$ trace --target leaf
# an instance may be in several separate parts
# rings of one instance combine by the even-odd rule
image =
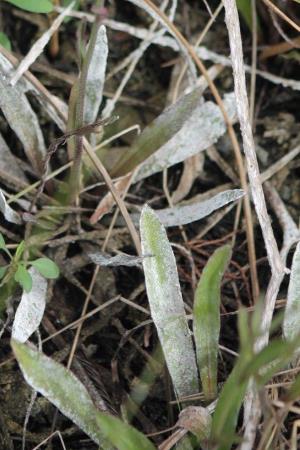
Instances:
[[[16,250],[14,258],[17,261],[19,261],[21,257],[22,256],[25,249],[25,242],[23,239],[19,244]]]
[[[240,189],[236,189],[232,190],[228,190],[220,193],[208,200],[182,206],[176,206],[172,208],[167,208],[154,211],[162,224],[166,227],[185,225],[204,218],[216,210],[231,202],[239,199],[244,196],[244,191]],[[138,215],[132,215],[134,223],[138,223]]]
[[[291,341],[285,341],[281,339],[274,339],[258,353],[254,355],[252,359],[244,369],[242,377],[248,380],[251,376],[255,376],[257,383],[261,386],[268,382],[272,376],[290,362],[296,348],[300,341],[299,335]]]
[[[239,312],[239,333],[242,338],[240,341],[242,345],[240,351],[240,355],[220,394],[217,404],[212,423],[212,434],[211,438],[213,442],[218,444],[218,450],[231,450],[233,441],[236,440],[235,431],[239,412],[250,380],[254,377],[258,388],[263,387],[280,369],[288,364],[292,357],[293,353],[299,344],[300,340],[299,336],[288,342],[281,339],[274,339],[258,353],[254,353],[254,343],[258,336],[249,329],[249,320],[246,312],[243,310]],[[253,329],[254,321],[251,325]]]
[[[12,338],[22,343],[26,342],[29,338],[38,328],[42,320],[46,304],[47,282],[39,273],[35,268],[30,268],[29,273],[32,279],[32,288],[29,293],[27,292],[23,292],[20,302],[16,311],[12,329]]]
[[[293,383],[290,387],[288,391],[286,400],[289,402],[294,402],[298,400],[299,400],[300,394],[300,375],[298,375],[295,379]]]
[[[20,81],[14,86],[10,86],[11,71],[7,69],[9,65],[1,56],[0,75],[0,88],[1,92],[0,101],[0,107],[9,125],[19,138],[23,145],[25,153],[28,159],[38,174],[43,173],[43,159],[46,153],[46,148],[42,132],[37,117],[24,93],[24,83]]]
[[[53,5],[50,0],[4,0],[11,4],[20,8],[27,11],[37,13],[48,13],[52,11],[53,11]]]
[[[2,250],[6,249],[6,244],[3,236],[1,232],[0,234],[0,249],[4,249]]]
[[[31,291],[32,287],[32,280],[31,276],[28,271],[22,263],[18,264],[18,267],[14,277],[15,281],[19,283],[26,292],[28,293]]]
[[[196,106],[187,119],[173,135],[169,137],[168,141],[161,144],[141,165],[134,178],[135,182],[165,169],[205,150],[216,142],[225,133],[227,128],[222,114],[219,108],[215,103],[209,101],[204,103],[200,103]],[[225,108],[229,117],[233,123],[236,119],[236,103],[234,93],[230,93],[225,96],[224,103]],[[147,131],[147,127],[137,139],[134,146],[138,146],[140,139],[143,143],[143,134]]]
[[[21,224],[22,222],[20,217],[18,213],[13,210],[8,204],[1,189],[0,190],[0,210],[4,216],[5,219],[9,222],[17,224]]]
[[[251,5],[251,1],[247,0],[237,0],[237,7],[239,11],[247,25],[250,30],[252,31],[252,16]],[[261,26],[260,21],[258,16],[257,19],[257,30],[260,35],[261,32]]]
[[[239,335],[243,337],[240,341],[241,346],[240,351],[240,355],[234,366],[221,391],[212,420],[211,440],[218,444],[218,450],[230,450],[235,439],[235,430],[240,409],[242,405],[248,384],[246,380],[241,381],[243,369],[251,359],[253,352],[253,338],[250,333],[248,321],[248,315],[245,309],[241,308],[238,315],[238,321]],[[245,338],[247,334],[247,340]]]
[[[215,251],[208,261],[203,271],[195,293],[194,306],[194,317],[193,326],[196,349],[197,361],[201,379],[203,390],[206,400],[214,399],[217,395],[218,354],[219,346],[220,324],[220,302],[221,298],[220,294],[222,278],[230,260],[232,252],[230,245],[225,245]]]
[[[85,91],[85,100],[84,123],[93,123],[96,119],[102,100],[103,89],[105,80],[105,75],[108,52],[108,46],[105,26],[101,25],[97,31],[96,41],[90,61],[87,75]]]
[[[252,18],[251,5],[251,1],[247,0],[237,0],[237,5],[238,9],[246,23],[250,30],[252,30]]]
[[[6,50],[11,51],[11,43],[8,37],[5,33],[1,32],[0,33],[0,45],[6,49]]]
[[[112,450],[112,446],[107,442],[110,441],[121,450],[155,450],[150,441],[142,434],[129,425],[123,423],[120,419],[98,411],[95,407],[84,385],[76,378],[72,372],[66,369],[61,365],[30,346],[12,340],[11,344],[14,352],[24,376],[28,384],[43,395],[51,402],[65,415],[70,419],[99,445],[105,450]]]
[[[0,133],[0,158],[1,162],[0,169],[1,175],[3,179],[8,175],[25,182],[27,182],[26,177],[19,163],[19,160],[11,152],[11,151]],[[1,57],[0,59],[0,69],[1,67]]]
[[[181,397],[198,392],[198,377],[194,351],[183,303],[179,282],[175,258],[164,228],[153,210],[146,205],[141,212],[140,226],[142,249],[144,255],[149,254],[154,256],[143,259],[147,293],[151,311],[151,315],[157,330],[171,378],[177,395]]]
[[[59,269],[55,262],[48,258],[42,257],[44,258],[40,258],[33,261],[31,261],[31,265],[37,269],[44,277],[50,279],[54,279],[58,278],[59,274]]]
[[[106,437],[117,449],[124,450],[155,450],[155,449],[151,442],[144,435],[134,428],[126,424],[120,420],[110,415],[97,414],[97,422],[102,431]]]
[[[242,405],[248,384],[248,382],[240,382],[240,375],[243,365],[242,359],[236,363],[234,368],[228,378],[220,394],[214,415],[213,414],[211,440],[218,443],[218,450],[229,450],[232,448],[232,444],[235,438],[235,430],[240,409]]]
[[[3,278],[7,270],[7,269],[6,265],[5,267],[0,267],[0,280]]]
[[[195,89],[190,93],[182,97],[174,104],[168,108],[148,126],[143,131],[137,138],[130,150],[121,158],[112,171],[111,176],[117,176],[124,175],[132,170],[171,139],[181,128],[186,121],[188,121],[193,111],[202,104],[199,92],[199,89]]]
[[[71,371],[67,371],[64,367],[30,346],[12,340],[11,344],[25,379],[30,386],[42,394],[89,436],[100,445],[104,437],[97,424],[95,416],[96,410],[84,385],[75,377]]]
[[[147,257],[151,257],[151,255],[145,255],[142,257],[135,256],[124,254],[117,255],[113,257],[109,255],[98,253],[89,253],[88,255],[95,264],[102,266],[112,267],[119,266],[136,267],[140,267],[144,258]]]
[[[283,326],[283,332],[285,339],[290,340],[294,338],[299,334],[300,314],[300,241],[295,250],[292,263],[289,286],[288,288],[287,301],[284,315]]]

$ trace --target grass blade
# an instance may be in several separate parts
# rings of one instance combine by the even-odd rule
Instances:
[[[175,390],[178,396],[185,396],[198,392],[198,377],[194,351],[183,303],[179,282],[175,258],[165,230],[153,210],[146,205],[142,210],[140,225],[143,254],[154,255],[143,260],[147,292],[153,320],[155,324]]]
[[[193,325],[196,348],[197,360],[204,394],[207,400],[215,398],[217,394],[217,370],[218,348],[220,329],[220,295],[221,281],[230,259],[231,255],[231,249],[229,245],[225,245],[215,251],[208,261],[204,269],[196,290],[194,304],[194,323]]]

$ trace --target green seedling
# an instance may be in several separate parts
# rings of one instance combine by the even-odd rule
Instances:
[[[28,269],[29,267],[33,267],[40,272],[41,275],[49,279],[56,279],[59,275],[59,268],[51,259],[43,257],[33,260],[26,260],[23,258],[26,247],[25,245],[25,241],[21,241],[16,250],[14,256],[6,246],[6,244],[3,236],[0,232],[0,249],[9,257],[9,262],[7,265],[0,267],[0,287],[2,287],[6,284],[8,284],[13,280],[19,284],[28,294],[32,288],[32,279]]]

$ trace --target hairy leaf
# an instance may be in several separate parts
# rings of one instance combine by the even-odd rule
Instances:
[[[97,118],[97,116],[102,100],[103,89],[105,80],[105,75],[108,52],[108,45],[107,40],[106,29],[103,25],[98,29],[94,48],[89,65],[86,82],[85,95],[85,102],[84,123],[93,123]]]
[[[182,97],[173,105],[168,108],[148,126],[143,131],[136,139],[132,147],[121,159],[112,171],[112,176],[118,176],[123,175],[131,171],[139,164],[161,147],[175,135],[180,130],[183,125],[190,117],[193,111],[202,103],[199,94],[199,90],[195,89],[190,93]]]
[[[46,303],[47,281],[39,273],[35,268],[30,268],[29,273],[32,279],[32,288],[29,293],[24,291],[20,302],[16,311],[15,317],[12,330],[12,338],[20,342],[25,342],[38,328],[43,317]]]
[[[18,213],[11,208],[8,204],[1,189],[0,190],[0,210],[4,216],[7,221],[12,223],[19,224],[21,223],[21,219]]]
[[[178,396],[185,396],[198,392],[198,377],[194,351],[183,303],[179,282],[175,258],[164,228],[159,221],[154,211],[146,205],[142,211],[140,223],[141,238],[143,254],[154,255],[143,259],[143,266],[145,274],[147,293],[153,320],[155,324],[175,390]]]
[[[209,101],[202,104],[199,103],[181,127],[173,136],[142,163],[134,178],[135,182],[165,169],[205,150],[216,142],[226,131],[226,125],[222,114],[219,108],[215,103]],[[224,105],[228,115],[233,123],[236,119],[236,104],[234,94],[232,93],[225,96]],[[135,146],[143,139],[143,134],[147,131],[147,127],[136,140]]]
[[[16,134],[22,143],[27,157],[38,174],[43,172],[43,159],[46,152],[46,148],[42,132],[37,117],[24,93],[24,84],[20,80],[17,85],[12,87],[10,83],[11,72],[8,69],[9,64],[3,64],[3,57],[0,70],[0,87],[1,91],[0,102],[0,107],[10,127]]]
[[[180,206],[180,205],[173,207],[154,211],[161,223],[166,227],[178,226],[188,224],[201,219],[207,216],[216,210],[226,205],[231,202],[239,199],[244,196],[244,190],[239,189],[225,191],[218,194],[206,201],[196,202],[192,204]],[[133,215],[134,222],[137,223],[138,215]]]
[[[120,450],[154,450],[154,446],[151,443],[144,435],[115,417],[101,412],[97,410],[92,401],[85,386],[75,377],[73,373],[31,346],[12,340],[11,344],[16,357],[26,380],[29,385],[42,394],[89,436],[104,450],[112,450],[112,444]]]

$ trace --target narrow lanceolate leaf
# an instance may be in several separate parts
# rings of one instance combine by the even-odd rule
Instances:
[[[194,351],[183,303],[179,282],[175,258],[165,230],[153,210],[146,205],[142,211],[140,223],[142,250],[144,255],[149,254],[153,256],[143,260],[147,292],[152,317],[157,330],[171,378],[177,395],[181,397],[198,392],[198,377]]]
[[[115,417],[99,412],[94,405],[84,385],[68,370],[31,346],[12,340],[11,344],[17,360],[28,384],[37,391],[42,394],[89,436],[104,450],[111,450],[116,447],[120,450],[154,450],[154,446],[151,443],[144,435]]]
[[[300,330],[300,241],[296,248],[293,258],[291,270],[290,279],[288,290],[287,301],[284,317],[283,325],[283,329],[284,337],[288,340],[292,340],[299,334]]]
[[[161,223],[166,227],[185,225],[204,218],[216,210],[224,206],[233,201],[236,201],[244,196],[244,190],[239,189],[225,191],[218,194],[208,200],[182,206],[177,206],[154,211],[155,212]],[[136,222],[135,216],[133,216]]]
[[[9,222],[17,224],[21,224],[21,219],[18,213],[13,210],[8,204],[1,189],[0,190],[0,210],[4,216],[5,219]]]
[[[106,66],[108,54],[108,45],[107,41],[106,28],[102,25],[98,29],[93,53],[89,65],[86,83],[85,94],[85,102],[84,123],[92,123],[96,120],[100,105],[102,101],[103,87],[104,87]]]
[[[100,414],[98,413],[96,418],[100,428],[105,435],[108,440],[113,444],[115,448],[122,450],[156,450],[152,444],[144,435],[134,428],[126,424],[120,420],[116,418],[111,415]]]
[[[28,293],[31,291],[32,287],[32,279],[30,274],[23,264],[19,262],[17,270],[14,276],[15,281],[19,283],[26,292]]]
[[[16,312],[12,330],[12,338],[20,342],[26,342],[29,338],[38,328],[42,320],[45,308],[46,302],[47,282],[45,278],[39,274],[39,273],[35,268],[31,268],[29,272],[32,279],[32,288],[29,293],[25,292],[24,291]]]
[[[0,249],[5,250],[6,250],[6,244],[3,236],[1,232],[0,235]]]
[[[14,156],[9,148],[1,134],[0,135],[0,158],[1,162],[0,167],[0,172],[2,175],[2,177],[8,174],[16,178],[27,182],[24,172],[19,164],[19,160]],[[1,66],[1,60],[0,63]]]
[[[43,169],[43,159],[46,152],[46,148],[42,132],[36,115],[23,91],[22,83],[13,87],[10,84],[11,72],[5,71],[3,65],[1,62],[0,79],[0,88],[1,92],[0,99],[0,107],[10,127],[16,134],[22,143],[27,157],[38,174],[42,173]]]
[[[0,280],[3,278],[7,270],[7,266],[3,267],[2,265],[0,268]]]
[[[142,163],[135,176],[135,182],[167,168],[203,151],[215,143],[226,132],[226,125],[222,114],[219,108],[215,103],[208,101],[203,104],[199,104],[191,113],[180,129],[165,143],[153,154]],[[236,122],[236,104],[234,94],[232,93],[225,96],[224,103],[226,111],[232,122]],[[142,139],[143,133],[136,139],[136,145]]]
[[[216,447],[219,450],[231,450],[233,441],[235,440],[235,433],[239,412],[243,402],[249,380],[244,378],[242,381],[242,376],[244,368],[251,359],[253,352],[253,336],[250,332],[249,326],[249,322],[246,310],[240,309],[238,317],[238,325],[241,345],[239,358],[236,362],[232,371],[226,381],[221,391],[212,420],[211,440],[217,444]]]
[[[143,257],[124,254],[117,255],[113,257],[109,255],[96,252],[98,253],[89,253],[88,255],[93,262],[97,265],[111,267],[123,266],[132,267],[140,267],[144,258],[152,255],[146,255]]]
[[[185,122],[189,120],[192,113],[201,103],[201,99],[199,95],[199,89],[195,89],[190,93],[182,97],[173,105],[168,108],[149,125],[144,130],[136,139],[129,152],[126,153],[116,165],[112,171],[111,175],[114,176],[124,175],[134,169],[139,164],[151,155],[172,138],[182,127]]]
[[[100,445],[104,437],[101,432],[96,422],[95,412],[95,408],[91,399],[85,387],[71,372],[66,370],[63,366],[57,363],[34,348],[16,341],[12,341],[12,347],[26,381],[29,385],[42,394],[58,408],[64,414],[83,430],[89,436]]]
[[[220,287],[222,278],[231,257],[231,250],[230,246],[226,245],[215,251],[208,261],[203,271],[195,293],[194,308],[194,320],[193,325],[196,348],[197,360],[204,394],[207,400],[217,397],[217,370],[219,337],[220,331]]]

